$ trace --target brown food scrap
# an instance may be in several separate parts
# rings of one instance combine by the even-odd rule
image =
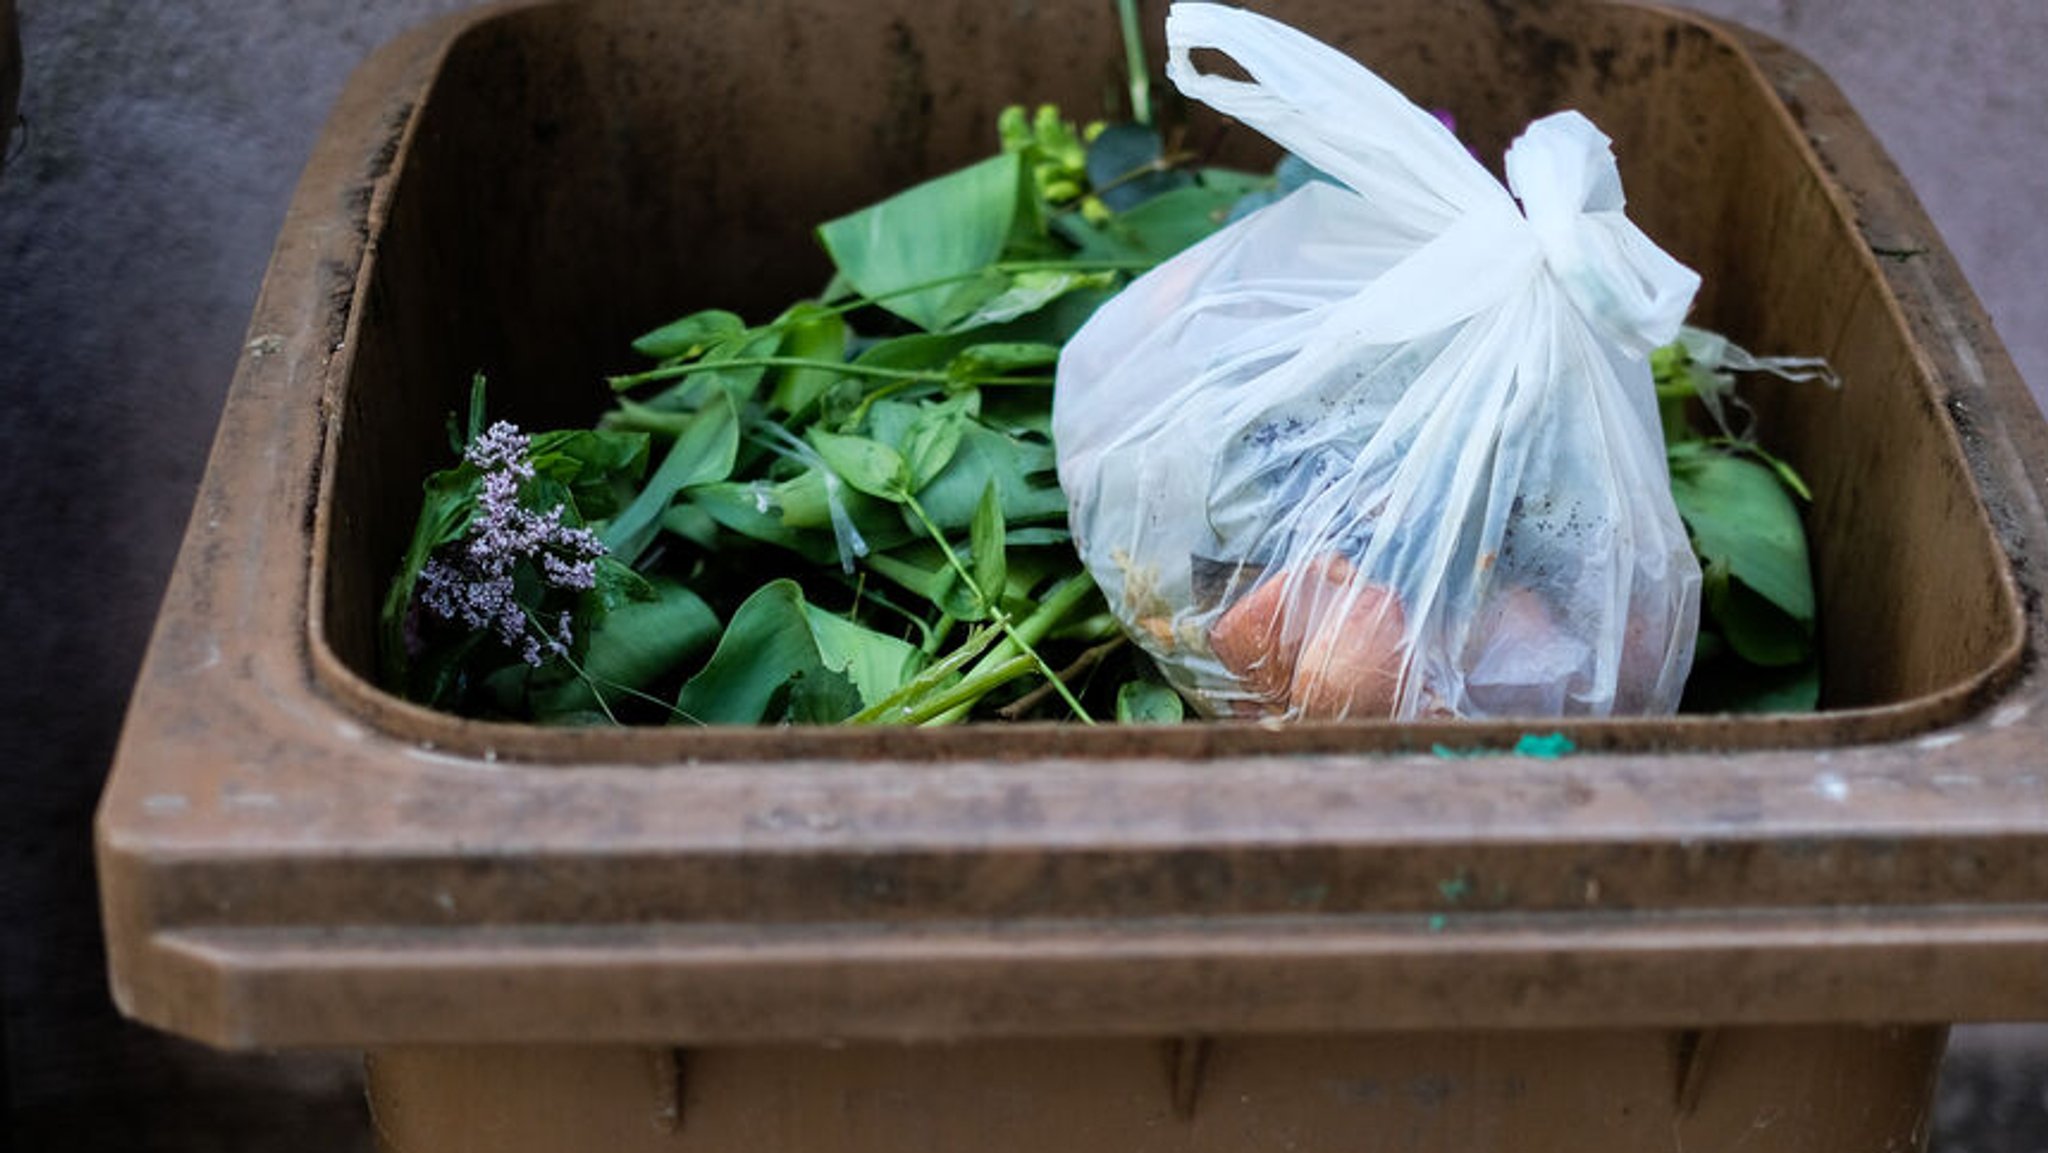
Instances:
[[[1398,703],[1405,664],[1406,615],[1396,594],[1384,585],[1358,581],[1320,608],[1302,645],[1290,687],[1289,701],[1294,714],[1305,720],[1330,720],[1393,716]]]
[[[1246,689],[1274,708],[1309,720],[1391,715],[1398,697],[1404,660],[1405,615],[1395,594],[1384,586],[1360,580],[1354,566],[1342,556],[1326,554],[1297,569],[1283,569],[1270,576],[1225,611],[1210,632],[1209,643],[1219,661]]]

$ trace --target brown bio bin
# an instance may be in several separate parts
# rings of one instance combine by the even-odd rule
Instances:
[[[99,859],[115,998],[139,1020],[225,1048],[336,1047],[368,1051],[375,1125],[389,1150],[1394,1150],[1917,1149],[1947,1022],[2048,1017],[2048,685],[2040,671],[2048,429],[1918,202],[1838,92],[1811,64],[1766,39],[1669,10],[1596,4],[1316,0],[1260,5],[1362,58],[1427,106],[1447,107],[1490,158],[1535,115],[1575,105],[1616,138],[1635,219],[1706,278],[1695,319],[1761,352],[1826,355],[1847,387],[1751,384],[1762,427],[1810,480],[1829,692],[1817,716],[1575,722],[1562,759],[1494,755],[1555,724],[964,728],[956,731],[732,730],[553,731],[432,716],[380,692],[368,679],[377,604],[473,372],[528,427],[590,420],[632,334],[713,302],[762,312],[824,282],[809,225],[991,151],[1002,105],[1050,100],[1087,115],[1121,87],[1118,33],[1107,4],[796,0],[732,4],[605,1],[487,7],[425,27],[376,53],[342,97],[285,222],[99,816]],[[1226,160],[1272,161],[1243,130],[1225,135]]]

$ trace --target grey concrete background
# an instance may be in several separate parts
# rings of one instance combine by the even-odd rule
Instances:
[[[106,1004],[89,855],[89,821],[128,691],[193,494],[254,295],[298,171],[349,68],[379,41],[426,16],[467,6],[459,0],[20,0],[27,77],[18,134],[0,188],[0,446],[9,492],[0,582],[9,652],[0,737],[6,824],[0,831],[0,1016],[11,1133],[20,1149],[361,1149],[369,1142],[347,1057],[225,1058],[121,1024]],[[1846,90],[1922,196],[2040,397],[2048,391],[2048,232],[2036,223],[2048,182],[2048,4],[2041,0],[1700,0],[1693,7],[1745,22],[1803,49]],[[1961,1030],[1946,1076],[1937,1144],[1946,1153],[2034,1153],[2048,1148],[2048,1043],[2038,1028]]]

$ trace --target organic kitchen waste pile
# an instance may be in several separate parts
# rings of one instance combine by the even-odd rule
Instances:
[[[689,314],[633,343],[655,366],[611,381],[620,399],[596,428],[534,433],[488,418],[483,381],[454,440],[461,463],[434,476],[383,616],[385,681],[414,699],[469,715],[547,723],[942,723],[975,718],[1176,721],[1184,714],[1295,719],[1552,717],[1815,706],[1814,604],[1795,474],[1757,446],[1732,393],[1732,369],[1828,378],[1816,361],[1756,358],[1682,323],[1699,280],[1630,224],[1608,138],[1572,111],[1535,121],[1507,153],[1503,188],[1444,123],[1341,54],[1271,19],[1217,5],[1180,3],[1168,15],[1169,76],[1182,93],[1269,137],[1289,154],[1270,177],[1209,167],[1152,128],[1140,68],[1133,68],[1133,121],[1079,129],[1050,107],[1004,113],[999,154],[817,229],[838,273],[824,293],[760,324],[717,309]],[[1197,67],[1204,48],[1235,63],[1245,80]]]

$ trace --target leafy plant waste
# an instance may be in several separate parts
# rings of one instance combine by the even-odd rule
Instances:
[[[1071,547],[1050,434],[1051,375],[1063,343],[1129,279],[1318,175],[1291,156],[1269,175],[1215,167],[1145,122],[1076,125],[1051,106],[1003,112],[998,154],[818,227],[836,273],[825,291],[760,324],[719,309],[691,313],[632,342],[650,367],[610,379],[617,400],[595,427],[533,433],[488,420],[485,382],[475,382],[466,421],[450,421],[455,464],[426,480],[420,518],[382,609],[382,676],[387,686],[429,706],[470,716],[547,724],[943,724],[968,720],[1183,721],[1183,702],[1124,636]],[[1674,494],[1704,571],[1701,641],[1686,707],[1712,711],[1809,710],[1819,699],[1816,617],[1797,475],[1741,428],[1732,372],[1807,363],[1755,360],[1708,334],[1691,332],[1653,358]]]

